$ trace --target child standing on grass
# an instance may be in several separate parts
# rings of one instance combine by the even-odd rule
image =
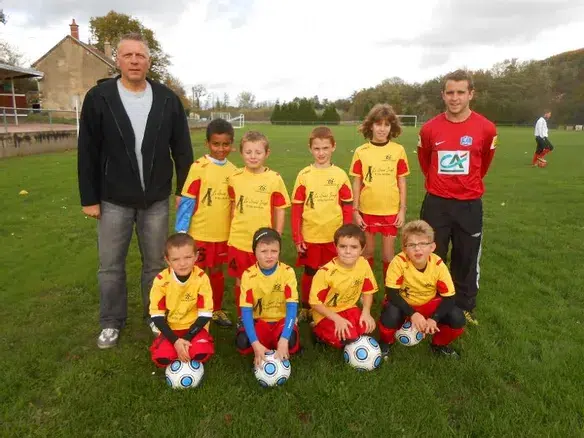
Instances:
[[[281,235],[284,226],[285,214],[285,208],[290,207],[290,199],[282,177],[277,173],[267,168],[264,164],[270,153],[269,143],[267,137],[258,131],[250,131],[245,133],[240,143],[240,151],[242,155],[245,167],[236,171],[228,180],[228,191],[231,204],[232,219],[228,243],[228,274],[235,278],[235,301],[239,315],[241,277],[244,271],[256,263],[256,258],[252,249],[253,233],[260,227],[269,227],[274,229]]]
[[[389,104],[377,104],[372,108],[359,130],[369,142],[355,149],[349,173],[353,176],[353,200],[354,222],[365,232],[366,240],[364,255],[373,269],[374,263],[375,234],[380,233],[382,237],[383,271],[384,277],[389,263],[394,258],[394,244],[398,229],[404,224],[406,209],[406,177],[409,173],[408,160],[404,149],[400,144],[390,141],[400,135],[402,131],[399,119]]]
[[[234,137],[234,128],[230,123],[222,119],[215,119],[208,124],[206,132],[206,145],[210,152],[195,161],[191,166],[182,191],[182,197],[178,207],[175,228],[176,232],[188,232],[196,241],[198,255],[197,266],[208,271],[213,294],[213,321],[221,327],[232,327],[232,322],[222,308],[225,283],[223,271],[223,266],[227,261],[227,246],[231,217],[231,208],[227,180],[236,171],[236,167],[227,158],[232,148]]]
[[[277,358],[284,360],[299,350],[299,334],[296,322],[298,299],[297,282],[294,270],[289,266],[279,261],[281,246],[281,236],[275,229],[265,227],[257,230],[253,237],[252,248],[258,262],[243,272],[241,283],[242,293],[240,299],[243,327],[239,329],[236,338],[236,343],[238,350],[241,354],[249,354],[254,353],[254,362],[257,367],[264,361],[266,351],[275,349]]]
[[[434,232],[428,223],[422,220],[416,220],[405,225],[402,231],[402,242],[403,252],[399,253],[392,261],[387,272],[386,281],[386,295],[379,323],[382,353],[387,356],[395,340],[394,334],[402,325],[407,316],[418,331],[433,336],[430,346],[433,352],[442,356],[459,358],[459,354],[449,344],[463,333],[466,320],[463,311],[456,306],[454,298],[455,292],[451,276],[446,265],[440,257],[432,253],[436,248],[434,241]]]
[[[371,333],[375,328],[375,322],[371,314],[371,308],[373,301],[373,295],[378,289],[377,284],[370,266],[366,260],[361,256],[365,246],[365,234],[359,227],[353,224],[347,224],[340,227],[334,234],[334,239],[337,255],[334,259],[319,269],[313,280],[309,301],[313,311],[313,333],[317,341],[339,348],[354,341],[364,333]],[[362,299],[362,311],[356,304]]]
[[[297,176],[293,192],[291,217],[292,221],[292,234],[298,253],[297,266],[304,266],[304,271],[301,282],[302,298],[302,310],[299,317],[300,321],[310,320],[309,296],[313,278],[319,268],[333,259],[336,255],[336,249],[333,241],[334,231],[344,223],[352,223],[352,193],[349,180],[345,171],[330,162],[336,145],[332,131],[327,127],[317,127],[311,133],[309,139],[309,148],[315,162],[301,170]]]
[[[213,305],[211,285],[205,272],[195,265],[197,254],[194,238],[184,232],[170,235],[166,242],[165,257],[168,268],[158,274],[154,280],[150,295],[150,318],[160,332],[150,348],[152,360],[158,367],[165,367],[174,360],[188,361],[192,359],[205,363],[214,353],[213,339],[208,332],[208,323],[211,319]]]

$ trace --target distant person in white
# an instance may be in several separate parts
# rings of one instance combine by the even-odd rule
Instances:
[[[548,131],[547,122],[551,117],[552,113],[548,110],[544,111],[544,115],[539,118],[536,123],[534,132],[536,143],[536,149],[532,161],[532,165],[537,166],[548,164],[544,157],[555,148],[548,139]]]

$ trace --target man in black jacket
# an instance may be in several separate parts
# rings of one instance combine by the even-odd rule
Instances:
[[[97,340],[98,348],[108,348],[116,345],[127,316],[127,294],[125,264],[130,241],[135,227],[142,260],[141,288],[144,317],[149,324],[149,294],[153,279],[164,267],[164,247],[169,225],[169,199],[173,174],[173,160],[177,176],[176,196],[179,196],[193,158],[192,146],[184,108],[176,94],[164,86],[146,79],[150,64],[149,50],[146,42],[138,33],[123,36],[118,46],[117,61],[122,76],[99,83],[88,91],[83,103],[78,144],[78,179],[83,214],[98,219],[98,242],[99,264],[98,279],[100,291],[100,324],[102,330]],[[150,323],[152,331],[156,333],[155,327]]]

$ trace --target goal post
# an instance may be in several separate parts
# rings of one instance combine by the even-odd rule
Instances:
[[[231,123],[235,129],[239,129],[245,127],[245,117],[243,113],[241,113],[233,118],[229,112],[212,112],[211,115],[210,120],[214,120],[220,118],[225,120]]]
[[[417,127],[418,116],[416,115],[396,115],[398,116],[403,126],[410,126]]]

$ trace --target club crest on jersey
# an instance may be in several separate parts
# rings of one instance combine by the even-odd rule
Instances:
[[[472,146],[473,140],[474,139],[470,136],[464,135],[466,136],[461,137],[460,140],[460,144],[461,146],[465,146],[467,147]]]

